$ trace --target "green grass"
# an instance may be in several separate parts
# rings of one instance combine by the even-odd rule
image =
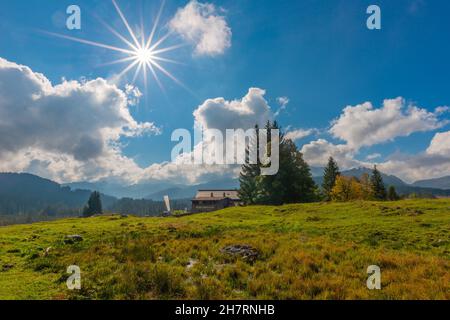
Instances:
[[[450,200],[410,200],[395,202],[318,203],[265,207],[232,208],[212,213],[175,218],[150,218],[107,216],[84,219],[79,218],[27,225],[0,227],[0,299],[450,299]],[[224,246],[247,243],[259,251],[258,260],[251,262],[220,252]],[[79,265],[82,273],[82,290],[69,291],[66,286],[66,268],[70,265]],[[368,290],[366,286],[366,270],[369,265],[379,265],[382,272],[382,290]],[[75,244],[64,244],[64,235],[81,234],[85,241]],[[44,251],[50,247],[49,254]]]

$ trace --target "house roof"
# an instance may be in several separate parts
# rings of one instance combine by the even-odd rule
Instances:
[[[214,201],[218,201],[227,198],[234,200],[240,200],[237,190],[198,190],[197,194],[193,200],[198,200],[205,201],[209,200]]]
[[[196,197],[191,201],[218,201],[226,199],[227,198],[221,197]]]

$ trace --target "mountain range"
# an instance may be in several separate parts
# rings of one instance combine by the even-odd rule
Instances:
[[[71,187],[61,185],[55,182],[35,175],[24,173],[0,173],[0,225],[14,216],[13,223],[19,223],[28,222],[28,219],[35,221],[45,220],[51,218],[75,216],[79,216],[83,208],[87,203],[90,196],[93,190],[83,189],[72,189]],[[156,201],[145,199],[137,200],[125,197],[119,198],[101,193],[101,199],[104,212],[111,212],[124,214],[147,215],[157,215],[163,213],[166,208],[161,198]],[[190,207],[190,200],[172,200],[171,205],[174,210],[183,210]],[[88,187],[94,185],[85,184]]]
[[[193,197],[199,189],[236,189],[240,186],[238,179],[223,179],[195,185],[172,184],[167,182],[151,182],[127,186],[116,183],[110,183],[103,181],[94,183],[82,182],[61,185],[55,182],[35,175],[24,173],[0,173],[0,215],[21,213],[28,214],[39,212],[57,212],[69,213],[78,212],[86,203],[92,191],[100,191],[104,207],[115,208],[121,198],[131,198],[125,203],[129,203],[133,199],[141,199],[139,205],[144,207],[154,205],[158,202],[162,202],[163,197],[168,194],[171,199],[183,199],[188,200]],[[423,195],[450,196],[450,176],[434,179],[423,180],[410,184],[393,175],[382,174],[385,184],[395,186],[399,194],[409,194],[414,193]],[[371,174],[371,170],[366,168],[357,168],[343,171],[342,175],[358,177],[365,173]],[[313,167],[311,171],[314,175],[322,173],[324,168]],[[319,186],[322,182],[323,176],[315,176],[314,180]],[[135,202],[132,206],[133,208],[139,203]]]
[[[413,186],[429,188],[448,189],[450,189],[450,176],[445,176],[447,177],[443,177],[435,179],[422,180],[415,182],[412,184]]]
[[[450,196],[450,177],[437,179],[432,179],[424,181],[419,181],[413,184],[408,184],[401,179],[395,176],[382,173],[383,180],[386,186],[394,186],[399,194],[403,195],[413,193],[425,195],[444,196]],[[180,185],[164,189],[147,195],[146,198],[155,200],[160,199],[165,195],[169,195],[170,198],[175,199],[185,199],[192,198],[199,189],[235,189],[239,188],[239,183],[238,179],[228,179],[208,182],[208,183],[191,186],[184,186]],[[342,175],[351,176],[358,178],[365,174],[371,174],[372,170],[367,168],[355,168],[353,169],[342,171]],[[322,172],[323,174],[323,168],[317,167],[312,167],[311,170],[315,183],[321,186],[323,179]]]
[[[171,199],[189,199],[193,197],[199,189],[236,189],[240,186],[238,179],[223,179],[195,185],[187,185],[156,182],[133,185],[128,187],[119,184],[106,182],[94,183],[84,183],[68,184],[71,188],[80,187],[84,189],[95,190],[118,197],[129,197],[139,199],[141,198],[159,201],[167,194]],[[383,180],[386,186],[394,185],[400,194],[405,194],[414,193],[426,195],[445,196],[450,195],[450,176],[441,178],[418,181],[410,185],[394,175],[390,175],[382,173]],[[353,176],[359,178],[363,174],[370,174],[372,170],[367,168],[362,167],[343,171],[342,174],[346,176]],[[321,185],[323,179],[322,175],[324,167],[311,167],[311,172],[317,185]]]
[[[91,190],[73,190],[69,187],[65,187],[55,182],[35,175],[24,173],[0,173],[0,214],[6,215],[13,214],[36,214],[42,212],[46,212],[46,214],[72,214],[77,211],[85,205],[91,194]],[[102,193],[101,198],[104,206],[112,205],[117,199]]]

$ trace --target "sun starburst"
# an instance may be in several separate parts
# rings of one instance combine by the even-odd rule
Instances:
[[[164,89],[158,75],[158,71],[186,89],[186,86],[162,66],[162,62],[173,63],[179,64],[179,62],[164,57],[163,54],[181,47],[183,45],[175,45],[164,47],[162,46],[172,33],[169,32],[157,40],[154,39],[157,31],[164,6],[165,0],[162,1],[161,5],[148,37],[145,36],[145,31],[142,23],[139,37],[134,32],[125,16],[115,0],[111,0],[113,5],[128,32],[131,39],[128,39],[100,18],[96,17],[108,30],[122,41],[127,46],[123,48],[118,47],[98,42],[56,33],[46,32],[48,34],[61,38],[92,46],[98,47],[122,53],[126,57],[102,64],[108,65],[128,63],[126,67],[117,75],[118,80],[126,74],[135,69],[133,80],[133,84],[139,75],[143,75],[145,87],[147,88],[147,77],[150,72],[157,83],[163,91]]]

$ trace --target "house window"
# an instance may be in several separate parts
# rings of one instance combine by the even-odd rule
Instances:
[[[214,197],[214,195],[211,191],[211,197]]]

